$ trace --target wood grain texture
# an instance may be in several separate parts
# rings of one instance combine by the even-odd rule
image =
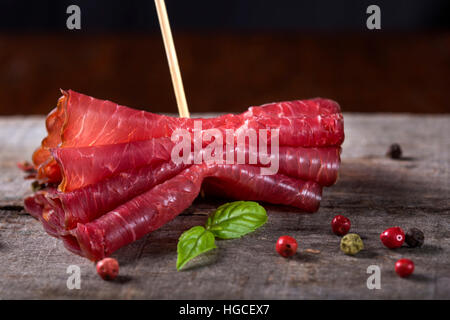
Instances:
[[[269,215],[268,223],[260,230],[241,239],[217,242],[217,249],[194,261],[186,271],[175,272],[177,239],[183,231],[192,226],[204,223],[207,215],[221,202],[217,200],[199,200],[181,215],[161,229],[120,250],[114,256],[121,262],[120,278],[114,282],[104,282],[97,276],[93,263],[67,252],[59,241],[48,236],[37,222],[21,209],[23,196],[29,192],[29,182],[22,181],[22,173],[14,167],[16,162],[30,157],[32,151],[45,134],[43,117],[20,117],[0,118],[0,298],[18,298],[173,299],[254,299],[261,298],[290,299],[314,298],[421,299],[450,299],[450,222],[449,183],[450,116],[371,115],[345,114],[346,135],[339,181],[336,185],[325,190],[321,208],[316,214],[306,214],[284,207],[265,205]],[[426,240],[423,248],[390,250],[384,248],[379,240],[379,233],[394,224],[407,229],[414,226],[425,231]],[[330,222],[335,214],[344,214],[352,220],[352,231],[361,234],[366,249],[353,258],[339,252],[339,238],[331,233]],[[299,242],[300,253],[292,259],[283,259],[274,250],[275,239],[284,234],[294,236]],[[414,275],[408,279],[399,278],[394,271],[395,260],[405,257],[414,260],[416,267]],[[67,277],[66,268],[73,264],[80,266],[82,273],[81,290],[69,290],[66,286]],[[368,265],[378,265],[381,269],[381,290],[369,290],[366,286]],[[383,155],[392,142],[399,142],[404,149],[405,160],[390,160]],[[320,250],[320,253],[307,253],[306,249]]]

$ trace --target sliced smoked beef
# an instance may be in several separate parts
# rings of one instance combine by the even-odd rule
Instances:
[[[46,121],[48,136],[43,140],[42,145],[33,155],[33,160],[38,170],[38,178],[43,182],[58,183],[61,178],[58,165],[51,156],[50,149],[58,147],[76,147],[113,144],[144,140],[161,137],[170,137],[175,129],[185,129],[192,132],[194,128],[194,121],[201,121],[203,130],[214,128],[221,130],[225,135],[225,129],[232,129],[236,131],[240,128],[267,129],[280,129],[280,146],[309,147],[340,146],[344,139],[343,118],[337,103],[327,99],[313,99],[309,100],[274,103],[259,107],[253,107],[248,111],[238,115],[231,114],[209,119],[191,119],[170,117],[132,109],[107,101],[100,100],[74,92],[69,90],[60,98],[56,109],[51,112]]]
[[[139,141],[126,144],[73,148],[60,148],[54,155],[58,162],[67,165],[61,165],[63,173],[63,184],[67,184],[65,193],[54,189],[41,191],[41,197],[31,197],[29,201],[39,201],[48,223],[58,230],[66,230],[72,228],[79,222],[86,223],[137,195],[149,188],[167,179],[177,173],[186,166],[181,164],[177,165],[170,161],[170,151],[173,146],[172,142],[166,138],[159,138],[146,141]],[[312,180],[323,186],[328,186],[336,181],[339,164],[339,148],[334,147],[316,148],[307,148],[279,147],[279,167],[278,172],[284,175],[306,181]],[[249,148],[244,149],[245,157],[248,161]],[[159,155],[154,156],[155,150],[159,150]],[[233,158],[237,163],[237,154]],[[94,163],[91,159],[98,159]],[[256,167],[263,166],[256,163]]]
[[[38,181],[47,184],[46,188],[25,199],[25,206],[29,213],[41,221],[44,228],[50,235],[61,238],[68,249],[95,261],[109,255],[119,248],[160,227],[174,218],[190,205],[203,187],[207,194],[216,194],[233,199],[252,200],[292,206],[311,213],[318,209],[323,187],[336,183],[340,161],[340,146],[344,140],[343,118],[338,104],[330,100],[317,98],[309,100],[274,103],[252,108],[239,115],[228,115],[206,119],[184,119],[154,114],[117,105],[112,102],[99,100],[71,91],[64,92],[55,110],[50,113],[46,122],[48,135],[33,155]],[[174,163],[171,154],[175,144],[171,139],[172,132],[183,129],[191,133],[197,129],[197,120],[201,122],[202,130],[215,129],[224,134],[231,129],[235,132],[248,128],[268,130],[268,141],[270,145],[270,129],[279,129],[279,171],[272,175],[261,175],[261,168],[270,166],[260,161],[236,165],[236,152],[243,152],[247,161],[256,151],[246,146],[243,150],[239,146],[236,134],[232,137],[231,145],[234,152],[233,164],[226,164],[225,149],[231,147],[223,142],[223,163]],[[203,147],[210,142],[203,141]]]
[[[313,212],[318,209],[322,190],[320,185],[310,181],[306,182],[279,174],[267,176],[260,175],[258,168],[246,165],[202,165],[192,165],[176,176],[125,203],[95,220],[86,224],[79,224],[70,232],[72,237],[66,235],[66,245],[69,249],[90,259],[97,260],[109,255],[117,249],[138,239],[146,234],[159,228],[189,207],[200,191],[203,180],[208,176],[225,182],[235,190],[232,197],[236,199],[262,201],[277,204],[282,204],[294,206],[308,212]],[[78,243],[78,247],[74,244]]]

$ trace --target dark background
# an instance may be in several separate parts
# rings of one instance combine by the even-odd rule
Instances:
[[[322,96],[337,100],[345,111],[372,112],[407,112],[438,113],[450,111],[447,94],[450,81],[450,1],[401,0],[371,1],[301,1],[226,0],[204,1],[166,0],[181,67],[190,112],[238,112],[249,106],[268,102]],[[47,113],[54,105],[59,95],[58,88],[71,89],[123,104],[156,112],[176,112],[175,101],[153,1],[86,0],[82,1],[3,1],[0,6],[0,114]],[[82,31],[66,30],[66,8],[71,4],[80,5],[82,14]],[[372,31],[366,28],[366,7],[374,3],[381,7],[381,30]]]

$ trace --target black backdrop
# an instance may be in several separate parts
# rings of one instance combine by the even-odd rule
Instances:
[[[205,31],[210,29],[243,30],[272,30],[276,29],[332,31],[339,30],[357,30],[365,28],[366,8],[371,4],[380,5],[382,12],[382,30],[421,31],[450,28],[450,0],[385,0],[381,1],[351,0],[282,0],[278,1],[254,0],[165,0],[174,28]],[[82,12],[82,32],[114,32],[129,31],[142,32],[157,30],[157,21],[153,0],[44,0],[38,1],[0,0],[0,31],[61,31],[65,28],[66,8],[71,4],[80,5]]]

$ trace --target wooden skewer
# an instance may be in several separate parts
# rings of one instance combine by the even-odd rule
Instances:
[[[155,3],[158,15],[159,22],[162,34],[169,66],[170,71],[178,108],[179,114],[180,117],[189,118],[190,116],[188,108],[183,85],[179,66],[175,48],[172,35],[168,17],[166,8],[164,0],[155,0]]]

